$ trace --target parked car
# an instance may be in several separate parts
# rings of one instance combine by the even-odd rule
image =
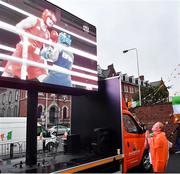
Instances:
[[[50,128],[49,129],[50,132],[55,135],[57,134],[58,135],[63,135],[65,132],[69,133],[70,132],[70,128],[67,127],[63,125],[58,124],[58,125],[53,126]]]

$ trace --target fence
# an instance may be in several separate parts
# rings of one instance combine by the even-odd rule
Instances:
[[[26,141],[22,141],[18,142],[8,143],[0,144],[0,158],[2,159],[13,158],[17,156],[23,156],[23,155],[26,151]]]

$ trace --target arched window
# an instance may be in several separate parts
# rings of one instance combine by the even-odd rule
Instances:
[[[2,108],[2,117],[5,117],[5,108]]]
[[[5,92],[2,97],[2,104],[5,104],[6,97]]]
[[[55,123],[55,117],[56,111],[55,107],[51,107],[49,113],[49,122],[53,124]]]
[[[18,113],[17,115],[17,106],[14,106],[14,111],[13,116],[16,117],[17,117]]]
[[[15,92],[15,101],[18,101],[19,93],[17,89]]]
[[[42,112],[42,106],[40,104],[37,109],[37,118],[41,118]]]
[[[63,119],[67,119],[67,107],[64,107],[63,110]]]
[[[11,108],[9,106],[7,112],[7,117],[11,117]]]
[[[8,98],[8,102],[11,103],[12,101],[12,91],[10,91],[9,94]]]

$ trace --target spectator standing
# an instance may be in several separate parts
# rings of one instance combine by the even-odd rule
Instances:
[[[146,132],[146,135],[150,149],[150,156],[154,172],[165,172],[165,171],[167,164],[169,156],[169,142],[166,137],[165,132],[164,134],[163,129],[164,125],[160,122],[158,122],[154,124],[152,128],[152,133],[149,133],[149,131]]]
[[[176,150],[176,153],[180,153],[180,122],[174,132],[175,133],[176,131],[176,142],[175,146]]]

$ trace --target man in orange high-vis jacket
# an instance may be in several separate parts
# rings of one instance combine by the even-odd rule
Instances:
[[[169,153],[169,148],[168,141],[165,134],[162,130],[164,126],[161,122],[158,122],[154,124],[152,128],[152,132],[150,135],[149,131],[146,132],[146,136],[148,140],[148,142],[150,149],[150,155],[153,168],[153,171],[156,172],[165,172],[166,167],[167,165]]]

